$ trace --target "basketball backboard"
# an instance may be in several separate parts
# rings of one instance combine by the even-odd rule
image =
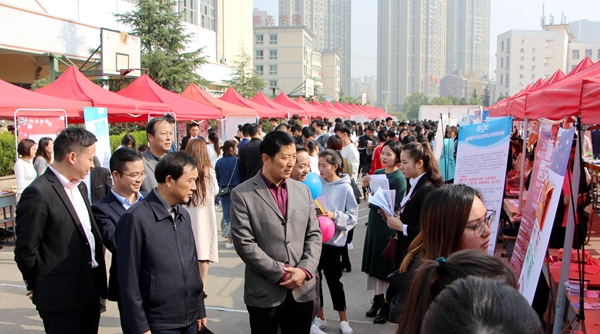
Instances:
[[[101,28],[101,64],[102,74],[108,76],[115,76],[138,77],[141,75],[141,37],[118,31],[105,28]]]
[[[306,78],[305,81],[305,97],[309,98],[315,95],[314,88],[315,84],[313,79]]]

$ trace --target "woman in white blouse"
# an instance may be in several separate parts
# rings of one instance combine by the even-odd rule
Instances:
[[[48,137],[42,137],[39,141],[33,164],[36,170],[38,176],[42,175],[46,170],[48,166],[52,161],[52,156],[54,152],[53,149],[53,140]]]
[[[17,202],[18,202],[22,193],[27,186],[37,177],[37,173],[33,165],[32,159],[35,154],[37,147],[35,141],[28,139],[22,139],[19,144],[17,150],[19,157],[13,166],[17,184]]]

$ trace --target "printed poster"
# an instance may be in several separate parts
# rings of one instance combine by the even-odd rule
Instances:
[[[546,120],[541,120],[539,125],[538,142],[530,183],[518,236],[511,260],[510,265],[518,278],[518,289],[531,304],[533,299],[543,264],[559,200],[561,200],[561,192],[574,134],[575,128],[567,130],[560,128],[559,123]]]
[[[102,167],[109,169],[109,162],[111,155],[111,153],[107,113],[107,109],[103,107],[102,108],[90,107],[84,107],[84,116],[86,129],[94,134],[98,140],[96,143],[96,155],[100,161]]]
[[[482,194],[484,204],[487,210],[495,210],[496,214],[491,226],[491,233],[488,248],[488,254],[493,255],[495,250],[501,209],[502,209],[508,154],[512,121],[512,117],[505,117],[493,121],[461,127],[459,137],[456,161],[455,183],[468,185],[476,189]]]
[[[53,141],[61,131],[66,128],[66,114],[62,111],[35,110],[28,109],[26,110],[19,110],[15,117],[15,123],[18,135],[17,144],[23,139],[28,138],[34,140],[37,144],[42,137],[50,137]]]

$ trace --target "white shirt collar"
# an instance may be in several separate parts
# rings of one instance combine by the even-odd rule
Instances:
[[[82,181],[83,180],[78,180],[72,181],[68,180],[64,175],[59,172],[51,165],[48,166],[52,171],[58,178],[64,188],[67,188],[72,189],[78,186]]]
[[[415,178],[413,178],[409,179],[410,184],[411,186],[411,190],[415,187],[422,176],[426,174],[427,173],[422,173],[422,174]]]

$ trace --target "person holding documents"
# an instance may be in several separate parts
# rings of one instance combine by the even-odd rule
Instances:
[[[315,323],[321,330],[326,327],[323,305],[322,279],[324,275],[329,288],[334,310],[339,313],[340,321],[340,327],[342,334],[352,334],[353,332],[347,321],[345,293],[340,279],[342,275],[342,267],[340,257],[342,250],[346,245],[347,233],[357,224],[358,216],[358,205],[355,198],[349,174],[342,174],[342,155],[334,150],[328,149],[319,154],[319,161],[318,166],[320,173],[323,190],[316,202],[322,202],[318,199],[326,198],[319,206],[323,211],[319,213],[328,217],[332,220],[335,226],[335,231],[332,237],[323,243],[318,269],[320,289],[320,306]]]
[[[372,307],[366,313],[366,317],[376,317],[374,323],[382,324],[386,322],[389,306],[384,299],[384,294],[388,287],[387,276],[395,269],[395,263],[391,260],[384,258],[382,253],[390,236],[394,235],[396,231],[389,228],[378,211],[382,207],[368,203],[370,208],[363,252],[362,271],[368,275],[367,282],[367,290],[375,290]],[[391,207],[390,215],[399,208],[407,187],[406,179],[399,170],[397,166],[400,162],[400,158],[402,145],[398,141],[390,140],[383,145],[380,156],[381,162],[384,168],[377,170],[373,176],[367,175],[363,177],[362,184],[370,193],[387,192],[388,195],[383,197],[390,199],[386,206]],[[387,183],[380,183],[381,176],[385,176]]]

